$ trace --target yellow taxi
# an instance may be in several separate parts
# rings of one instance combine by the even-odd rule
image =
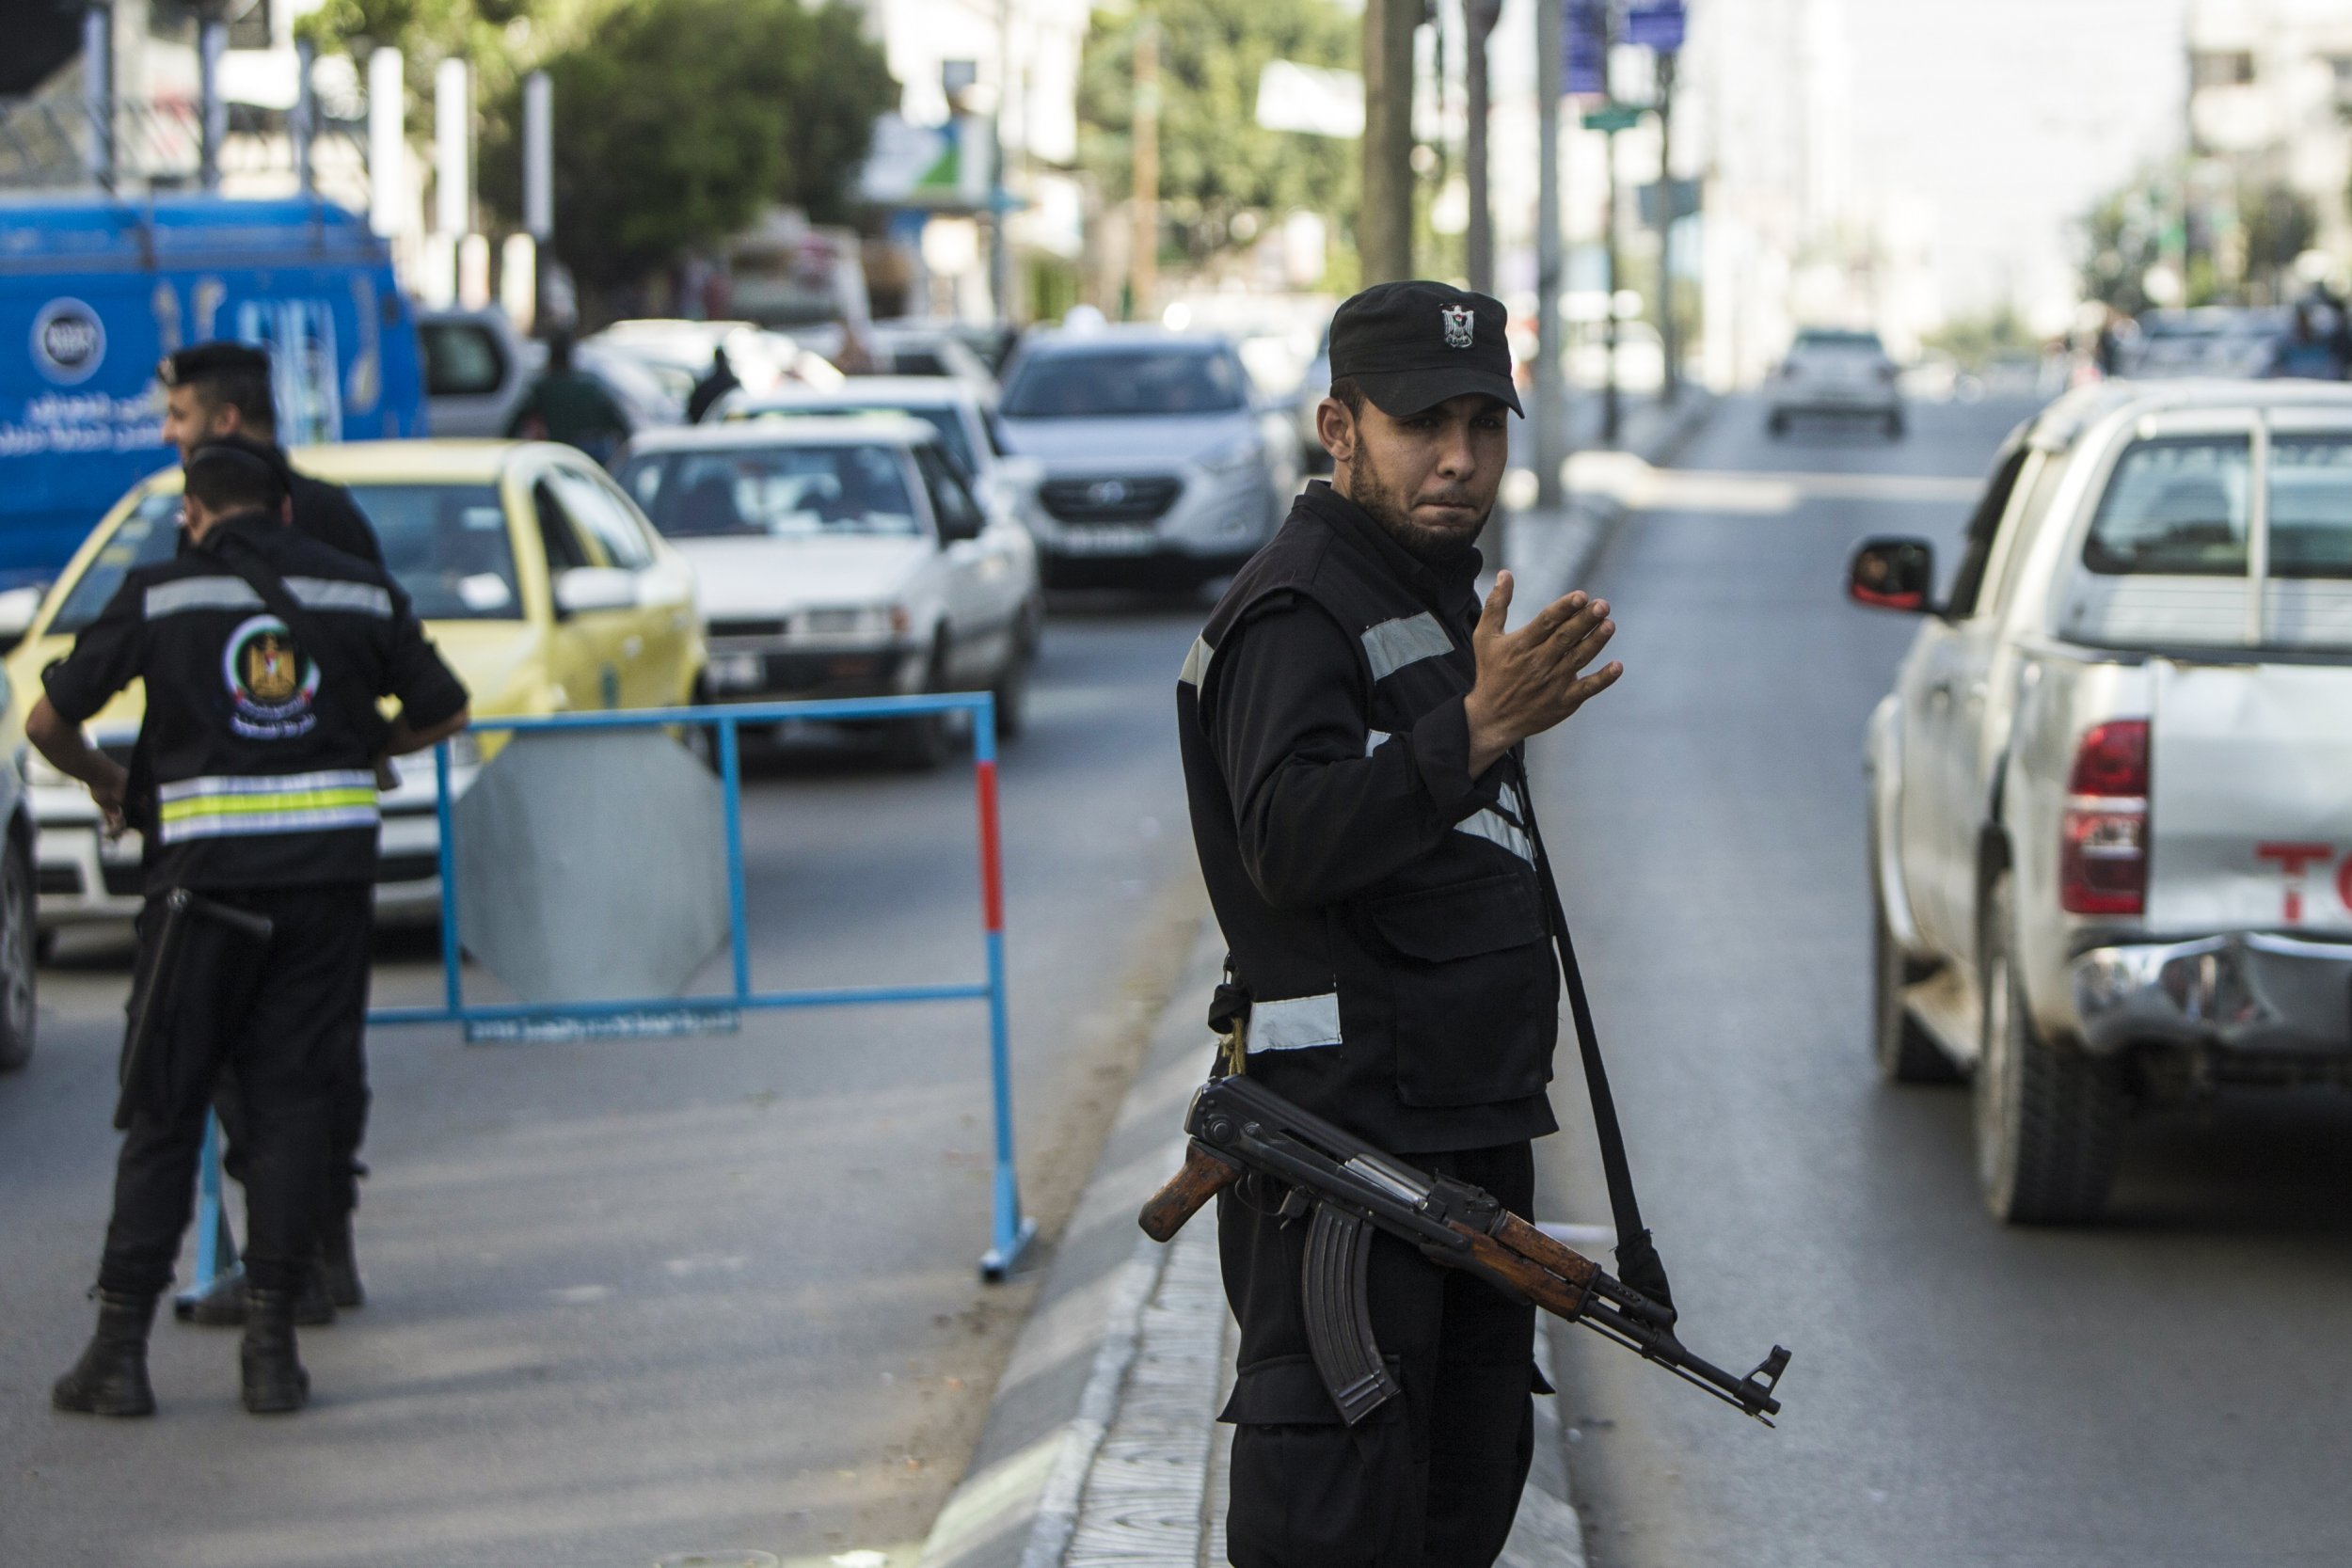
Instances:
[[[706,656],[691,569],[593,460],[566,445],[511,441],[379,441],[301,448],[291,454],[298,470],[348,487],[381,541],[386,562],[447,660],[468,685],[476,718],[674,705],[692,700]],[[177,546],[180,473],[176,467],[143,481],[104,517],[49,590],[6,669],[14,696],[9,731],[19,735],[44,669],[103,608],[131,568],[168,558]],[[32,756],[28,768],[38,835],[37,880],[40,928],[135,915],[142,895],[137,834],[105,842],[86,790]],[[380,912],[432,915],[438,902],[436,777],[430,754],[404,759],[401,786],[384,795],[377,903]],[[89,722],[93,741],[126,761],[144,708],[135,682]],[[461,794],[499,736],[456,741],[453,783]]]

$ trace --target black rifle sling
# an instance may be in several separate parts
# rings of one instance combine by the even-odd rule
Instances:
[[[257,547],[234,533],[224,531],[215,535],[218,546],[233,546],[238,559],[230,559],[226,549],[215,547],[211,553],[256,592],[268,610],[284,624],[299,647],[306,651],[319,671],[321,682],[373,755],[382,746],[389,728],[379,710],[374,694],[364,690],[349,670],[322,657],[327,645],[309,612],[299,606],[286,583],[271,568]]]
[[[1615,1249],[1621,1279],[1672,1312],[1672,1303],[1666,1274],[1640,1213],[1621,1129],[1556,878],[1535,821],[1533,791],[1523,758],[1514,753],[1514,765],[1521,799],[1523,824],[1532,846],[1581,1057],[1617,1242]]]

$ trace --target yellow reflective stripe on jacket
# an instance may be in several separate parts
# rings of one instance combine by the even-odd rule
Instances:
[[[377,795],[372,771],[330,770],[296,775],[216,776],[172,782],[158,789],[160,837],[166,844],[204,837],[292,833],[371,827],[378,823]]]

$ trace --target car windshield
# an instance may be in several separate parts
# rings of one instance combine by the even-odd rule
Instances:
[[[2084,561],[2090,571],[2105,575],[2242,576],[2247,573],[2251,465],[2249,444],[2245,436],[2154,438],[2135,443],[2119,460],[2087,539]],[[2271,441],[2268,574],[2280,578],[2352,578],[2352,436],[2338,435],[2279,435]]]
[[[1883,346],[1877,336],[1871,333],[1833,331],[1825,332],[1807,331],[1799,335],[1791,352],[1810,353],[1866,354],[1876,356],[1883,353]]]
[[[1246,404],[1240,372],[1227,356],[1209,349],[1143,349],[1043,355],[1030,359],[1018,370],[1002,401],[1001,413],[1010,418],[1092,418],[1204,414],[1237,410]]]
[[[374,483],[352,485],[349,493],[369,519],[382,546],[387,565],[423,620],[515,619],[522,614],[505,512],[494,485],[449,483]],[[48,629],[53,635],[76,635],[96,619],[132,568],[170,560],[178,546],[181,497],[174,491],[144,496],[72,586]]]
[[[922,420],[938,434],[940,445],[968,479],[977,475],[977,460],[959,410],[951,405],[934,404],[904,404],[878,401],[763,407],[756,410],[754,418],[834,417],[882,414],[904,415]]]
[[[410,597],[417,614],[423,620],[519,619],[522,614],[507,514],[496,486],[488,483],[380,483],[353,484],[350,493],[377,533],[388,569]]]
[[[661,533],[672,538],[746,536],[801,537],[821,535],[917,536],[923,531],[907,485],[900,449],[879,443],[792,445],[647,453],[625,466],[620,480]]]

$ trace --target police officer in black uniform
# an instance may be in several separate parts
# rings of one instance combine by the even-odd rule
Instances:
[[[360,561],[382,564],[382,548],[367,518],[345,487],[301,473],[285,465],[279,447],[269,356],[263,349],[242,343],[215,340],[192,345],[164,357],[156,373],[165,392],[164,440],[179,449],[183,463],[199,442],[227,436],[243,436],[277,450],[292,503],[294,529]]]
[[[331,1099],[358,1042],[347,1022],[364,1009],[378,827],[375,764],[457,732],[468,721],[467,692],[427,641],[405,594],[387,574],[287,528],[280,468],[270,448],[234,436],[198,444],[185,465],[185,548],[173,561],[135,569],[67,657],[49,667],[26,735],[58,769],[87,784],[111,830],[122,827],[127,771],[87,742],[81,725],[130,680],[143,679],[155,795],[137,989],[152,990],[165,1020],[123,1085],[127,1126],[98,1284],[98,1331],[81,1358],[52,1390],[57,1409],[127,1417],[154,1411],[145,1363],[146,1334],[189,1220],[203,1125],[215,1084],[226,1069],[242,1086],[248,1144],[248,1315],[241,1357],[244,1403],[256,1414],[298,1410],[309,1392],[294,1338],[294,1300],[310,1265],[333,1144]],[[175,889],[271,924],[264,940],[214,919],[181,923],[176,960],[159,979],[154,945]],[[375,707],[385,694],[399,699],[402,717],[387,725]]]
[[[1548,1097],[1559,985],[1536,866],[1520,742],[1561,722],[1620,675],[1617,663],[1590,669],[1613,632],[1607,605],[1572,593],[1508,633],[1509,573],[1479,606],[1476,550],[1508,459],[1506,417],[1519,411],[1499,302],[1432,282],[1370,288],[1341,306],[1330,330],[1333,388],[1317,419],[1334,477],[1310,484],[1273,540],[1235,578],[1190,654],[1179,688],[1181,742],[1198,854],[1230,953],[1231,987],[1246,999],[1243,1069],[1279,1094],[1425,1168],[1480,1184],[1523,1215],[1534,1198],[1533,1138],[1556,1130]],[[1240,1325],[1228,1540],[1237,1568],[1478,1568],[1496,1560],[1508,1534],[1532,1455],[1534,1309],[1382,1234],[1372,1243],[1369,1295],[1375,1338],[1406,1391],[1350,1430],[1311,1365],[1300,1299],[1306,1227],[1277,1218],[1279,1196],[1253,1179],[1218,1200],[1225,1289]]]
[[[200,441],[239,435],[269,446],[279,465],[294,530],[360,561],[382,564],[380,540],[347,488],[294,470],[278,445],[270,356],[260,347],[223,340],[193,344],[165,356],[156,372],[165,395],[164,439],[180,450],[183,463]],[[353,1048],[339,1055],[351,1070],[333,1091],[335,1146],[321,1218],[319,1270],[306,1287],[300,1321],[309,1323],[331,1323],[335,1309],[357,1307],[365,1300],[351,1230],[363,1166],[357,1156],[365,1135],[371,1096],[366,1076],[362,1016],[349,1019]],[[224,1078],[217,1102],[228,1135],[225,1164],[232,1178],[244,1181],[246,1143],[242,1101],[234,1077]],[[244,1321],[244,1289],[240,1280],[197,1304],[198,1322],[232,1324]],[[144,752],[134,765],[144,783]]]

